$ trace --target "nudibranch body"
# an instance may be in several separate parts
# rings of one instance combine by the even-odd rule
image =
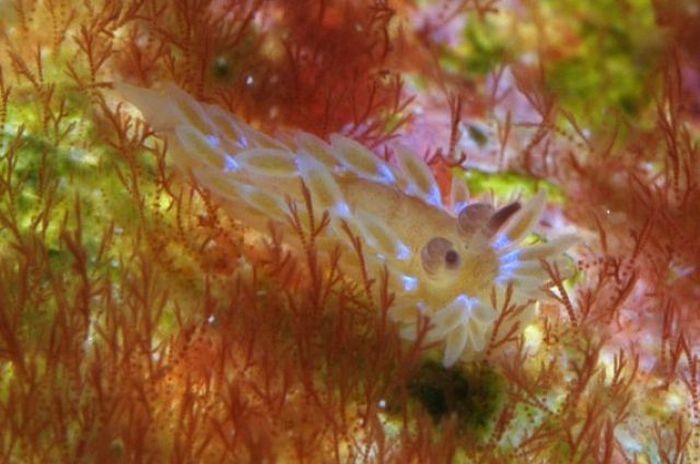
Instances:
[[[289,212],[287,200],[303,204],[301,179],[310,192],[314,208],[329,212],[330,222],[326,238],[333,244],[350,247],[352,242],[342,227],[344,221],[362,241],[365,260],[372,268],[388,268],[396,301],[390,313],[400,326],[403,338],[415,339],[421,316],[429,319],[428,341],[444,341],[443,365],[449,366],[461,359],[472,359],[485,350],[499,310],[491,305],[490,296],[494,288],[502,294],[507,286],[512,286],[514,303],[522,304],[540,298],[542,285],[549,280],[540,260],[558,259],[575,239],[567,236],[526,247],[521,243],[539,220],[546,203],[545,195],[541,192],[525,204],[513,203],[496,210],[491,204],[467,202],[464,187],[457,181],[453,184],[451,205],[445,205],[433,175],[422,159],[405,147],[395,146],[395,165],[383,161],[358,142],[333,134],[328,142],[305,132],[293,132],[276,139],[257,131],[233,115],[216,106],[201,103],[171,83],[156,91],[118,83],[117,88],[140,112],[157,133],[166,138],[176,163],[182,171],[190,173],[201,186],[212,192],[237,219],[265,232],[269,220],[285,225]]]

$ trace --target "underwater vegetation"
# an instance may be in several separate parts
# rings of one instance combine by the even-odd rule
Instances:
[[[0,462],[243,462],[688,463],[700,460],[700,194],[699,188],[700,80],[697,49],[698,8],[695,2],[628,1],[152,0],[0,0]]]

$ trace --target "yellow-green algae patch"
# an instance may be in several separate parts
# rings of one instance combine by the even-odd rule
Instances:
[[[496,172],[488,172],[475,169],[470,169],[465,171],[459,170],[455,171],[454,174],[462,177],[467,184],[469,191],[472,195],[477,196],[487,193],[492,193],[498,198],[512,198],[520,194],[525,193],[529,196],[535,195],[538,191],[543,190],[547,193],[549,202],[560,203],[564,202],[565,198],[560,188],[554,184],[543,180],[533,179],[532,177],[512,171]]]

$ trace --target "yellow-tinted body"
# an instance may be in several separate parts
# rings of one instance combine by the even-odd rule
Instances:
[[[455,200],[445,206],[431,171],[420,158],[404,147],[396,147],[394,164],[385,163],[359,143],[335,134],[327,142],[305,133],[297,132],[277,140],[257,131],[230,114],[214,106],[202,104],[175,86],[169,85],[158,91],[119,84],[118,88],[140,111],[157,132],[168,140],[174,160],[181,170],[192,175],[200,185],[210,190],[237,219],[264,232],[270,219],[284,226],[287,222],[288,200],[303,206],[302,182],[310,191],[314,209],[328,211],[331,221],[327,232],[330,243],[351,247],[349,239],[342,229],[343,222],[363,241],[365,258],[372,268],[386,267],[390,271],[392,288],[397,297],[392,313],[406,338],[415,338],[420,315],[429,318],[432,325],[427,338],[445,341],[444,365],[452,365],[461,358],[470,359],[485,350],[498,310],[489,304],[492,288],[502,293],[510,284],[517,303],[528,303],[540,296],[540,287],[548,280],[539,260],[557,256],[572,243],[571,236],[523,249],[518,246],[538,221],[547,200],[541,193],[522,207],[514,205],[499,212]]]

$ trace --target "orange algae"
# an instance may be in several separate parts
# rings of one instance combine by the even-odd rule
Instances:
[[[293,2],[46,2],[19,0],[0,4],[0,241],[0,462],[142,461],[309,462],[690,462],[697,458],[700,391],[697,351],[698,234],[697,195],[697,120],[685,97],[694,93],[687,76],[695,58],[682,25],[694,21],[685,7],[657,8],[660,22],[672,29],[658,73],[647,83],[655,99],[622,132],[590,131],[549,87],[551,80],[530,63],[521,64],[510,92],[526,97],[538,118],[524,118],[512,107],[483,145],[496,144],[497,161],[460,139],[460,129],[506,104],[478,76],[465,85],[440,58],[439,30],[454,28],[471,6],[464,1],[428,28],[410,19],[421,12],[416,3]],[[425,83],[413,89],[437,97],[420,99],[425,120],[438,111],[447,115],[442,152],[449,156],[465,150],[466,162],[483,162],[558,186],[561,203],[544,218],[551,228],[572,227],[585,238],[576,280],[562,281],[562,269],[549,268],[555,288],[524,336],[505,330],[481,367],[505,380],[474,389],[503,399],[493,413],[475,417],[455,406],[436,420],[428,398],[415,394],[430,350],[418,335],[415,344],[402,343],[387,316],[393,300],[385,273],[347,280],[336,263],[319,260],[313,232],[297,230],[308,238],[304,252],[291,255],[278,234],[260,244],[203,191],[172,172],[168,148],[156,142],[149,129],[101,93],[113,80],[126,78],[149,84],[176,79],[202,100],[220,103],[262,127],[290,126],[321,134],[343,130],[372,145],[403,129],[409,135],[420,123],[408,111],[408,94],[380,72],[384,63],[393,63],[393,21],[397,21],[410,47],[401,73],[424,73]],[[294,66],[300,71],[268,92],[245,87],[245,71],[288,70]],[[458,372],[437,375],[438,397],[455,386],[478,382],[475,366],[462,366]],[[498,18],[491,2],[478,2],[473,18]],[[315,53],[322,59],[306,62],[296,54],[277,55],[285,49]],[[451,113],[447,103],[444,93],[461,95],[462,108]],[[217,77],[217,57],[241,64]],[[347,66],[334,69],[340,49],[348,49]],[[358,34],[342,19],[350,18],[370,33]],[[503,197],[502,186],[494,179],[489,188]],[[503,300],[504,312],[522,310]],[[583,43],[574,31],[566,43]],[[309,81],[324,91],[311,93]]]

